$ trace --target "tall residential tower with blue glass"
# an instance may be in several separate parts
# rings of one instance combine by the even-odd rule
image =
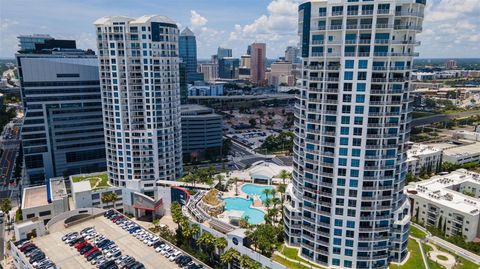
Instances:
[[[410,77],[413,65],[414,49],[418,42],[415,37],[422,29],[425,0],[317,0],[304,3],[299,6],[299,27],[302,61],[302,81],[295,111],[295,133],[293,182],[287,187],[287,202],[285,210],[286,243],[300,247],[302,257],[322,265],[337,268],[387,268],[390,262],[402,262],[407,256],[410,204],[403,192],[406,170],[406,144],[409,139],[410,127]]]

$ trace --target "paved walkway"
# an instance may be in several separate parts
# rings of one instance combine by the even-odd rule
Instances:
[[[277,255],[282,258],[294,263],[300,264],[305,267],[310,268],[323,268],[321,267],[311,265],[313,264],[304,263],[304,262],[293,259],[287,257],[281,253],[277,251],[275,251],[274,254]]]
[[[456,260],[454,256],[450,254],[443,251],[439,251],[437,247],[431,243],[427,243],[433,250],[427,253],[428,257],[435,262],[443,266],[447,269],[452,269],[455,265]],[[439,256],[442,256],[448,260],[440,259]]]

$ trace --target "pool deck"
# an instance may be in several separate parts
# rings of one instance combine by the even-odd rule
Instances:
[[[244,192],[243,193],[242,187],[247,184],[249,184],[261,186],[267,186],[276,187],[273,185],[268,185],[254,184],[250,182],[238,182],[238,195],[235,195],[235,186],[230,186],[228,191],[224,192],[223,193],[222,198],[242,198],[248,200],[250,196]],[[259,198],[259,197],[255,198],[254,197],[254,201],[250,206],[251,209],[256,209],[261,211],[265,214],[267,213],[267,209],[263,204]],[[220,214],[217,218],[222,221],[229,223],[229,219],[227,215]]]

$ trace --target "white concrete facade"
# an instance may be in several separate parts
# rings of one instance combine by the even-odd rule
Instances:
[[[476,238],[480,238],[480,175],[463,169],[459,169],[447,175],[443,175],[435,176],[428,180],[414,183],[406,187],[406,192],[410,199],[412,204],[412,218],[423,225],[436,227],[443,231],[447,236],[460,235],[464,236],[467,241],[472,241]]]
[[[302,77],[295,112],[295,134],[293,164],[293,181],[287,192],[287,204],[285,212],[286,243],[300,247],[300,256],[316,263],[333,268],[387,268],[390,261],[401,262],[406,258],[410,216],[408,199],[403,193],[406,170],[406,144],[409,138],[410,124],[410,81],[417,33],[421,32],[425,0],[376,0],[372,1],[322,0],[303,3],[299,8],[299,29],[302,57]]]
[[[107,157],[107,165],[110,182],[116,186],[123,187],[143,193],[153,198],[156,180],[174,180],[182,176],[181,120],[180,122],[180,90],[178,44],[179,31],[176,24],[167,17],[159,16],[143,16],[137,19],[120,16],[100,18],[95,22],[99,55],[100,75]]]
[[[408,172],[418,177],[422,171],[429,172],[437,172],[441,166],[442,158],[442,150],[438,149],[425,144],[421,144],[415,143],[407,152],[407,168]]]

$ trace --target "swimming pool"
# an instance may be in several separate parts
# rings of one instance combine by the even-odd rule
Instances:
[[[251,224],[258,224],[264,221],[264,217],[265,213],[262,211],[257,209],[251,208],[249,207],[252,205],[253,201],[242,198],[235,197],[233,198],[225,198],[223,199],[225,203],[225,209],[226,211],[231,210],[235,210],[242,211],[245,213],[241,216],[244,217],[248,217],[248,223]]]
[[[250,196],[257,195],[255,196],[260,196],[261,199],[264,203],[266,199],[267,198],[265,194],[263,194],[263,191],[266,189],[273,189],[273,186],[262,185],[250,184],[244,184],[241,188],[242,191]]]

